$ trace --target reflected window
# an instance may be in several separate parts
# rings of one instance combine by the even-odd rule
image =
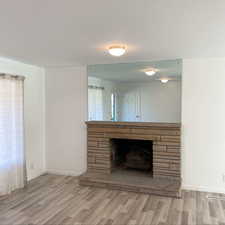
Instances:
[[[88,86],[88,106],[89,110],[88,117],[89,120],[103,120],[103,89],[105,88],[94,86]]]
[[[116,95],[117,94],[113,93],[111,95],[111,119],[112,121],[116,121]]]

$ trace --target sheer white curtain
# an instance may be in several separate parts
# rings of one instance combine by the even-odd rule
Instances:
[[[24,78],[20,76],[13,76],[4,74],[0,74],[0,195],[8,194],[12,191],[18,188],[22,188],[26,183],[25,157],[24,144],[24,129],[23,106],[23,88]]]
[[[89,120],[102,120],[103,118],[103,89],[99,88],[95,88],[89,87],[88,90],[88,114]]]

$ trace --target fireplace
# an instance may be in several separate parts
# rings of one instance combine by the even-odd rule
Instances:
[[[141,140],[119,139],[111,139],[111,151],[112,157],[111,155],[112,172],[116,170],[124,170],[137,171],[146,173],[148,172],[152,174],[153,164],[153,142],[148,140]]]
[[[81,185],[98,187],[143,193],[154,194],[166,196],[181,197],[181,175],[180,166],[181,162],[180,141],[180,124],[163,123],[133,122],[121,122],[93,121],[87,123],[88,127],[87,138],[87,172],[80,176],[79,181]]]

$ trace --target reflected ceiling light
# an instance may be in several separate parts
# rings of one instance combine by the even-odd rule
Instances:
[[[145,75],[152,76],[157,72],[155,70],[151,69],[144,72],[147,74]]]
[[[163,83],[167,83],[168,81],[168,79],[161,79],[162,84]]]
[[[120,46],[116,45],[118,46],[113,46],[109,47],[109,49],[108,50],[111,55],[116,56],[121,56],[126,52],[126,48],[124,46]]]

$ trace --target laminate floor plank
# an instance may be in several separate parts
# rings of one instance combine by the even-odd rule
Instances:
[[[30,181],[26,188],[18,190],[7,196],[0,196],[0,225],[225,225],[225,196],[221,194],[208,193],[191,191],[183,191],[181,199],[151,195],[141,194],[116,190],[111,190],[93,187],[87,187],[79,186],[78,182],[78,178],[74,177],[47,174]],[[208,198],[209,194],[214,198]]]

